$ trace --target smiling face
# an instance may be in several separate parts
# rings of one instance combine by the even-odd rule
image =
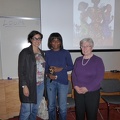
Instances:
[[[52,50],[56,51],[60,50],[61,42],[59,39],[56,38],[52,40],[51,43]]]
[[[90,43],[85,41],[86,42],[83,42],[81,46],[82,52],[84,56],[88,56],[91,55],[93,47]]]
[[[36,36],[35,34],[31,40],[33,48],[34,47],[39,47],[41,43],[42,40],[40,35],[38,34],[36,34]]]

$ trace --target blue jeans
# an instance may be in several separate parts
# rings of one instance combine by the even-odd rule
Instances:
[[[56,95],[58,99],[59,111],[59,120],[66,120],[67,116],[67,97],[68,89],[68,85],[65,85],[57,82],[53,80],[51,83],[49,79],[47,81],[47,86],[48,102],[48,106],[49,116],[49,120],[56,120]]]
[[[44,83],[43,83],[37,86],[37,104],[31,103],[21,103],[20,118],[20,120],[36,120],[38,109],[39,106],[43,96],[44,88]]]

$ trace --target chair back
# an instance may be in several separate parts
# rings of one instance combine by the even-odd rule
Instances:
[[[120,92],[120,80],[116,79],[104,79],[101,83],[101,92],[107,92],[105,93],[114,92]]]
[[[68,90],[68,94],[72,94],[72,84],[70,80],[68,80],[68,84],[69,86]]]

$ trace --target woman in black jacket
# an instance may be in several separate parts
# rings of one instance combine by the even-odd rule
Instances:
[[[29,47],[25,48],[20,52],[18,62],[18,67],[19,85],[19,94],[21,103],[20,116],[20,120],[36,120],[37,112],[38,112],[38,108],[43,96],[44,88],[44,76],[45,64],[44,55],[41,49],[39,49],[39,47],[41,43],[43,36],[40,32],[36,31],[33,31],[29,33],[28,37],[28,41],[31,45]]]

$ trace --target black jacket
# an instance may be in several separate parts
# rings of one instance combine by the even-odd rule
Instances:
[[[32,45],[30,46],[29,47],[22,50],[19,55],[18,64],[18,68],[19,84],[19,93],[20,101],[23,103],[37,103],[37,99],[36,84],[36,63],[35,56],[33,52]],[[23,91],[22,85],[23,87],[24,85],[28,85],[27,86],[29,89],[30,94],[29,97],[24,96]],[[43,54],[42,50],[40,50],[43,57],[44,59],[44,52]]]

